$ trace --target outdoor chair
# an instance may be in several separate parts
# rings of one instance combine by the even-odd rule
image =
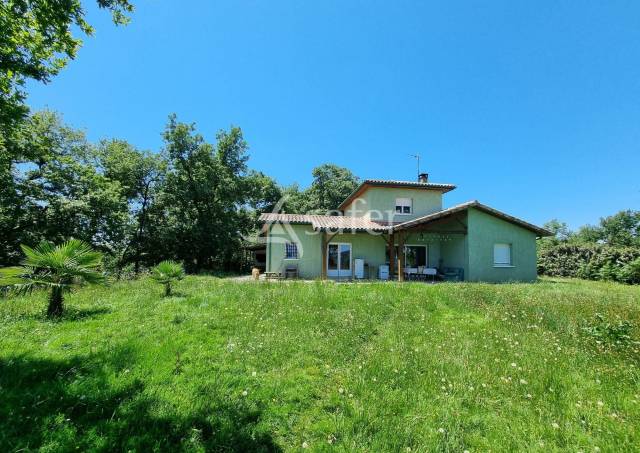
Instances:
[[[291,278],[297,279],[299,277],[298,268],[297,264],[290,264],[285,267],[284,276],[286,279]]]

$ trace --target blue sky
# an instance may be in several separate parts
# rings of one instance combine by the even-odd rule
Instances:
[[[88,18],[97,30],[66,69],[48,85],[29,84],[29,104],[35,109],[47,107],[62,112],[67,123],[86,130],[90,140],[118,136],[143,149],[159,150],[162,146],[161,135],[168,114],[175,112],[182,121],[195,122],[205,137],[213,142],[216,130],[240,125],[251,148],[251,167],[269,174],[283,184],[309,184],[313,167],[329,161],[347,167],[362,178],[415,179],[416,168],[410,154],[419,153],[432,181],[456,183],[459,188],[445,196],[445,206],[473,199],[539,224],[556,217],[576,227],[627,208],[640,210],[640,3],[631,1],[586,2],[568,1],[433,2],[324,0],[320,1],[186,1],[134,0],[137,10],[128,27],[117,27],[89,1]]]

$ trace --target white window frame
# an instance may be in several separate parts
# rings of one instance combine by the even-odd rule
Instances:
[[[500,267],[509,268],[513,267],[513,248],[511,243],[494,243],[493,250],[493,267]],[[498,261],[498,250],[501,249],[507,248],[508,252],[508,261],[502,260]]]
[[[285,260],[298,260],[299,258],[299,254],[298,245],[297,243],[292,241],[287,241],[289,242],[285,242],[284,246],[285,250],[284,257]],[[287,255],[288,253],[288,246],[292,244],[295,248],[295,257],[291,257]]]
[[[413,206],[412,199],[410,198],[404,198],[400,197],[395,199],[395,204],[394,209],[395,215],[409,215],[413,214]],[[409,212],[404,212],[404,207],[409,207]],[[397,209],[400,205],[402,212],[398,212]]]

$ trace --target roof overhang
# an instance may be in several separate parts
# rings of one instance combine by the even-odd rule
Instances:
[[[393,232],[410,230],[448,218],[453,218],[457,214],[466,211],[471,208],[481,211],[536,233],[539,237],[546,236],[552,236],[553,233],[545,229],[495,209],[474,200],[459,205],[405,222],[393,226]]]

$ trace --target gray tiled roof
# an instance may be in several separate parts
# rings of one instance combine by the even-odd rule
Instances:
[[[402,186],[423,188],[430,189],[428,188],[437,189],[445,189],[452,190],[456,188],[456,186],[452,184],[442,183],[436,183],[413,181],[392,180],[372,179],[367,179],[362,182],[362,184],[383,185],[387,185]]]

